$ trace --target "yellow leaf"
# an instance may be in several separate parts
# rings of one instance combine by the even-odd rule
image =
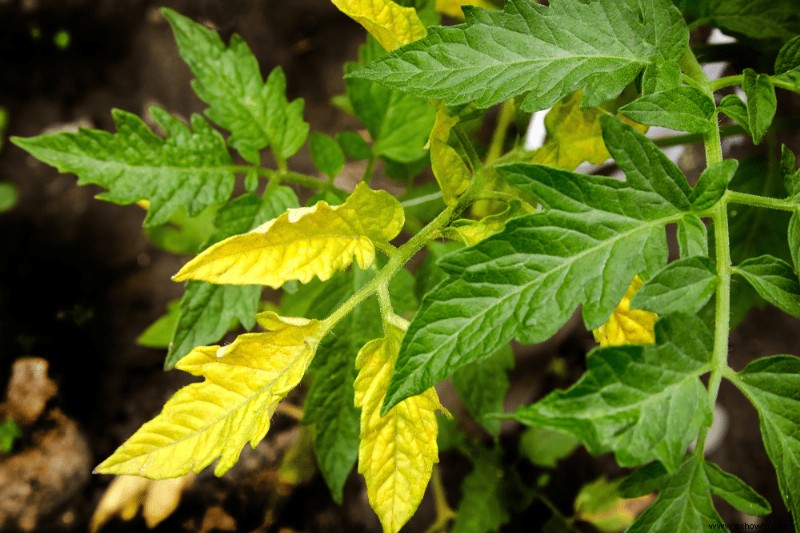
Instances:
[[[332,0],[334,5],[341,11],[360,24],[388,51],[392,50],[425,37],[427,33],[426,29],[413,7],[403,7],[389,0]]]
[[[469,5],[479,7],[485,9],[498,9],[495,5],[486,0],[436,0],[435,5],[436,11],[451,17],[462,19],[464,18],[461,8],[462,5]]]
[[[210,247],[185,265],[173,279],[177,281],[192,279],[224,284],[259,284],[278,288],[290,279],[306,283],[315,276],[324,281],[330,278],[335,272],[346,268],[355,260],[362,269],[371,266],[375,255],[375,242],[386,243],[395,237],[403,228],[404,214],[398,201],[385,191],[374,191],[362,182],[342,205],[332,207],[322,200],[312,207],[290,209],[285,213],[250,232],[228,238]]]
[[[90,522],[90,532],[94,533],[100,530],[113,516],[118,515],[123,520],[127,521],[134,518],[140,507],[147,526],[152,529],[173,513],[179,504],[182,493],[192,482],[194,478],[194,473],[179,478],[163,480],[150,480],[134,476],[119,476],[115,478],[106,490],[99,502]]]
[[[407,399],[397,405],[382,418],[380,412],[386,390],[399,350],[403,330],[392,324],[386,324],[386,337],[370,341],[359,352],[356,362],[359,372],[354,385],[356,406],[361,407],[361,427],[359,451],[359,472],[365,477],[370,505],[378,516],[386,533],[395,533],[408,521],[419,505],[431,476],[434,463],[438,461],[437,435],[438,429],[435,413],[441,407],[434,388]]]
[[[547,142],[533,153],[531,162],[544,164],[572,171],[585,161],[598,166],[611,157],[604,144],[599,118],[602,114],[610,114],[601,108],[582,109],[581,104],[583,92],[579,90],[558,102],[545,116],[545,125],[547,132]],[[620,119],[642,132],[647,131],[647,127],[619,115]]]
[[[655,342],[654,331],[654,326],[658,316],[654,313],[647,311],[630,309],[630,301],[643,284],[642,279],[637,275],[633,280],[628,290],[607,322],[594,331],[595,340],[602,346],[611,346],[629,344],[651,344]]]
[[[449,145],[448,141],[452,128],[459,122],[459,118],[449,114],[446,107],[442,104],[438,109],[435,122],[429,138],[429,144],[432,170],[442,190],[444,202],[448,205],[454,205],[457,201],[458,197],[466,191],[472,179],[472,174],[456,150]]]
[[[97,473],[134,475],[155,479],[182,476],[191,471],[198,472],[219,458],[214,474],[221,476],[235,464],[244,445],[249,442],[253,448],[264,438],[270,428],[270,420],[279,402],[299,383],[312,359],[322,335],[322,324],[318,321],[299,318],[282,318],[270,311],[258,316],[260,324],[269,331],[241,335],[230,345],[223,347],[214,346],[197,348],[178,362],[177,368],[206,379],[202,382],[189,385],[179,390],[165,405],[161,413],[143,426],[96,469]]]
[[[577,91],[558,102],[546,115],[545,124],[547,131],[547,142],[540,148],[534,152],[531,162],[545,164],[572,171],[584,161],[600,165],[610,157],[603,142],[599,116],[605,112],[597,108],[581,109],[582,91]]]
[[[531,211],[520,202],[515,200],[510,203],[504,211],[496,214],[487,216],[480,220],[460,219],[453,222],[443,232],[444,236],[453,240],[457,240],[462,242],[468,246],[471,246],[496,233],[500,232],[511,218]]]
[[[655,495],[651,494],[632,499],[624,499],[618,492],[620,480],[608,482],[604,477],[582,487],[574,503],[576,517],[580,520],[590,523],[602,532],[611,533],[622,531],[629,527],[643,511],[648,506],[655,500]]]

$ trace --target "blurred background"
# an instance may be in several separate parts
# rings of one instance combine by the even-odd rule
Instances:
[[[235,31],[243,36],[258,58],[264,74],[279,64],[286,71],[289,98],[305,98],[305,117],[313,130],[330,133],[360,127],[355,119],[331,105],[329,99],[343,92],[342,64],[354,58],[365,33],[326,1],[318,0],[0,0],[0,277],[0,386],[9,385],[4,414],[13,411],[31,421],[9,454],[0,454],[0,531],[88,531],[91,516],[112,478],[91,475],[91,469],[160,409],[166,399],[189,379],[181,372],[162,372],[164,351],[141,347],[135,340],[182,292],[170,279],[186,259],[152,247],[141,227],[145,212],[135,205],[122,207],[94,200],[99,187],[77,187],[75,176],[61,175],[8,142],[8,136],[29,136],[84,127],[112,130],[111,108],[119,108],[144,116],[148,106],[159,105],[185,119],[205,108],[190,89],[191,74],[178,55],[170,29],[157,9],[166,6],[218,30],[225,40]],[[335,532],[380,531],[359,476],[349,477],[343,507],[334,504],[322,479],[304,459],[285,454],[302,436],[293,418],[278,413],[266,442],[253,451],[246,447],[239,464],[221,480],[206,471],[184,485],[169,485],[152,497],[165,503],[179,497],[178,509],[155,527],[154,531],[314,531]],[[710,458],[742,477],[773,504],[775,522],[788,521],[758,431],[756,413],[733,389],[723,383],[719,427],[715,438],[726,445],[713,449]],[[510,402],[528,402],[556,386],[568,386],[582,373],[584,355],[595,343],[579,322],[575,322],[545,346],[519,349]],[[733,365],[738,369],[755,355],[798,353],[796,320],[769,307],[753,310],[732,337]],[[622,473],[607,456],[597,460],[580,450],[561,465],[550,485],[552,502],[568,512],[578,488],[602,475],[613,476]],[[454,507],[468,463],[457,455],[444,453],[441,470],[446,492]],[[506,531],[537,531],[550,513],[540,502],[511,520]],[[434,516],[434,503],[429,494],[405,531],[424,531]],[[101,531],[147,531],[144,517],[123,522],[116,516]],[[306,149],[290,160],[293,170],[315,173]],[[689,149],[680,160],[690,175],[702,154]],[[516,450],[521,430],[505,429],[503,445]],[[791,113],[798,103],[786,99],[778,107]],[[537,476],[533,468],[520,466],[521,476]],[[732,521],[742,518],[728,508],[722,515]]]

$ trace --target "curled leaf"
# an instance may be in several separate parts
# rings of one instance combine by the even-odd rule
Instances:
[[[347,267],[355,260],[362,269],[371,265],[375,255],[375,242],[386,243],[395,237],[403,227],[404,213],[398,201],[385,191],[374,191],[362,182],[341,206],[331,206],[322,200],[312,207],[288,209],[285,213],[247,233],[231,237],[213,245],[184,266],[174,278],[178,281],[193,279],[215,283],[245,285],[258,284],[278,288],[290,279],[306,283],[316,276],[324,281],[330,278],[334,273]]]

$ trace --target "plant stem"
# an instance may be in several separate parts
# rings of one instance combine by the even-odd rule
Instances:
[[[714,80],[709,83],[709,86],[712,91],[717,91],[724,88],[737,85],[741,86],[744,78],[743,75],[735,75],[731,76],[724,77]]]
[[[426,531],[426,533],[439,533],[447,531],[447,525],[457,515],[449,505],[447,501],[443,483],[442,483],[440,471],[437,465],[434,465],[432,473],[431,482],[434,497],[436,513],[436,518]]]
[[[377,159],[375,155],[372,155],[369,159],[363,175],[362,180],[364,183],[369,184],[371,180]]]
[[[457,213],[464,208],[461,202],[455,206],[448,207],[418,233],[397,249],[387,263],[377,275],[346,301],[323,322],[322,336],[323,336],[332,330],[335,325],[359,304],[379,290],[382,285],[387,284],[396,273],[421,249],[431,240],[435,238],[443,228],[447,226]]]
[[[320,190],[329,187],[328,183],[311,176],[287,170],[283,171],[245,165],[232,165],[225,168],[237,173],[246,174],[251,172],[255,172],[260,176],[272,179],[276,179],[279,181],[293,183],[305,187]]]
[[[485,159],[487,165],[498,158],[502,153],[506,138],[507,131],[513,120],[516,112],[515,100],[511,99],[504,102],[501,107],[493,134],[490,146]]]
[[[740,204],[771,209],[794,212],[798,207],[797,203],[790,200],[780,199],[769,197],[756,195],[734,191],[728,191],[727,198],[728,203]]]
[[[712,96],[712,93],[709,81],[691,48],[688,48],[679,61],[680,66],[685,75],[706,90],[709,96]]]
[[[716,112],[714,118],[713,122],[716,125],[703,135],[707,167],[722,161],[723,157],[722,152],[720,130],[716,123]]]

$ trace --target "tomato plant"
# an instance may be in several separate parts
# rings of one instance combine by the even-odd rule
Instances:
[[[344,66],[346,94],[335,102],[362,122],[365,132],[310,133],[302,101],[287,98],[284,72],[277,67],[264,79],[252,52],[237,34],[226,45],[214,31],[165,8],[180,51],[195,77],[191,87],[208,108],[186,124],[162,108],[149,110],[160,135],[136,115],[115,109],[116,133],[88,129],[13,140],[40,160],[106,189],[103,200],[147,207],[144,225],[156,244],[180,253],[197,254],[173,278],[186,283],[184,295],[158,327],[170,337],[166,364],[204,379],[176,392],[161,412],[97,467],[97,472],[163,479],[200,471],[215,462],[220,476],[235,464],[244,445],[260,443],[280,402],[308,376],[302,421],[312,427],[318,465],[336,501],[356,461],[384,531],[398,531],[416,511],[438,462],[438,441],[461,448],[474,464],[454,524],[455,531],[494,531],[539,494],[502,469],[500,448],[466,440],[454,428],[433,387],[450,377],[471,415],[495,438],[503,418],[530,426],[531,447],[550,441],[544,464],[553,464],[580,443],[593,455],[612,453],[619,466],[637,468],[622,484],[589,486],[577,518],[591,516],[590,494],[612,490],[629,499],[658,491],[658,498],[637,517],[615,525],[634,531],[699,531],[721,522],[712,493],[748,515],[766,515],[771,505],[743,481],[704,458],[721,381],[730,381],[758,410],[765,449],[775,469],[783,500],[800,528],[800,358],[764,353],[739,370],[728,365],[733,279],[748,283],[763,300],[800,319],[800,172],[789,148],[777,149],[776,90],[800,93],[800,17],[791,0],[769,2],[552,0],[547,7],[528,0],[508,0],[502,8],[484,0],[458,10],[459,2],[332,0],[370,33],[356,60]],[[602,345],[587,354],[585,374],[567,390],[556,390],[512,413],[501,413],[513,359],[510,343],[541,344],[559,331],[580,306],[584,325]],[[715,26],[753,44],[759,60],[735,75],[709,80],[689,42],[690,29]],[[694,185],[645,132],[653,125],[686,133],[659,144],[703,142],[706,166]],[[548,139],[533,152],[507,134],[515,121],[547,108]],[[738,134],[766,144],[768,164],[724,158],[721,136]],[[573,172],[583,162],[601,164],[612,158],[625,180]],[[321,177],[291,171],[290,160],[306,143]],[[365,161],[361,182],[346,191],[336,179],[348,161]],[[495,132],[485,151],[477,141],[476,126],[498,104]],[[372,187],[376,168],[404,188],[400,197]],[[228,345],[215,345],[232,327],[250,328]],[[679,254],[670,260],[666,228],[675,228]],[[567,528],[574,519],[555,513],[550,527]],[[764,183],[782,180],[786,190],[766,195]],[[425,250],[427,258],[413,273],[406,264]],[[446,503],[439,501],[441,528],[452,518]],[[263,286],[279,291],[280,299],[262,299]],[[433,192],[422,174],[429,168],[439,187]],[[464,21],[442,27],[440,12]],[[237,175],[248,191],[232,198]]]

